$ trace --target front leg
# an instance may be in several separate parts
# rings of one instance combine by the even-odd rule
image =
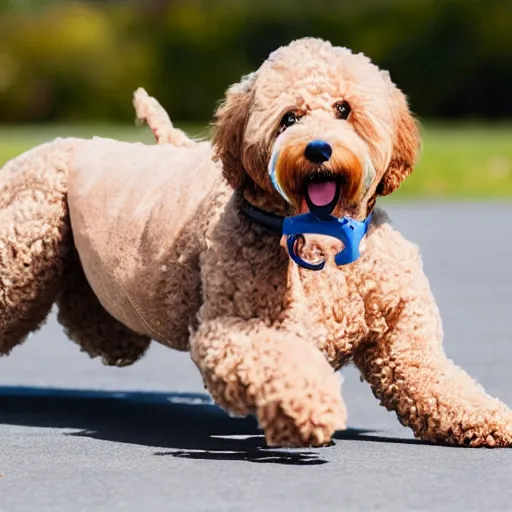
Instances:
[[[354,358],[364,377],[370,384],[374,394],[388,410],[394,410],[402,424],[411,428],[417,438],[438,443],[472,446],[512,446],[512,412],[505,404],[490,396],[468,374],[446,357],[442,345],[442,329],[438,311],[425,277],[418,273],[415,280],[408,283],[405,295],[388,314],[389,329],[383,337],[372,340],[357,352]]]
[[[244,415],[255,413],[269,445],[290,446],[319,446],[328,443],[335,430],[345,428],[346,414],[341,400],[340,381],[322,354],[317,348],[294,335],[266,327],[260,321],[246,321],[236,318],[224,317],[203,323],[191,340],[191,355],[202,374],[205,383],[217,404],[233,414]]]

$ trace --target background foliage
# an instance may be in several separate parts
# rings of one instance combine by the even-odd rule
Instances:
[[[135,127],[131,96],[134,89],[141,85],[161,101],[177,125],[196,135],[205,136],[214,109],[228,85],[259,66],[272,50],[300,36],[318,36],[367,54],[375,63],[390,70],[393,79],[409,97],[411,106],[422,122],[423,153],[416,170],[390,199],[405,197],[458,198],[512,198],[512,0],[0,0],[0,164],[41,142],[63,135],[90,137],[94,135],[150,142],[154,139],[147,127]]]
[[[0,122],[27,122],[83,120],[132,120],[131,92],[141,84],[165,105],[176,120],[207,121],[227,86],[258,66],[271,50],[297,37],[318,36],[367,54],[379,65],[390,70],[393,78],[408,95],[413,109],[420,117],[453,118],[501,118],[512,116],[512,1],[506,0],[292,0],[166,0],[116,1],[0,0]]]

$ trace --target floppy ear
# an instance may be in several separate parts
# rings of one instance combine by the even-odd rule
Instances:
[[[413,171],[421,146],[421,141],[418,124],[410,112],[405,95],[391,83],[392,91],[392,108],[395,115],[395,131],[392,156],[388,167],[377,188],[377,194],[384,196],[389,195],[397,189],[405,178]]]
[[[232,85],[227,91],[224,101],[220,105],[215,113],[214,130],[212,141],[214,152],[214,160],[221,160],[223,167],[223,175],[231,186],[238,190],[242,189],[248,177],[241,162],[244,135],[253,98],[253,86],[256,74],[252,73],[242,79],[240,83]]]

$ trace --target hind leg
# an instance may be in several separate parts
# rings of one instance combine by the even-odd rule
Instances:
[[[90,286],[85,276],[75,249],[73,249],[69,256],[64,275],[63,289],[57,300],[59,309],[58,318],[68,337],[77,343],[91,357],[101,357],[104,364],[112,366],[127,366],[138,360],[146,351],[150,343],[150,338],[135,333],[113,318],[101,305]]]
[[[63,265],[69,248],[69,237],[70,231],[66,200],[66,175],[70,144],[61,141],[38,148],[13,160],[0,170],[0,355],[8,354],[13,347],[23,342],[29,333],[38,329],[44,322],[60,289]]]

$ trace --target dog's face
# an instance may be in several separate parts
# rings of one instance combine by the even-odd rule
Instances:
[[[348,49],[331,46],[328,42],[309,38],[296,41],[272,53],[259,69],[228,90],[225,100],[216,112],[216,129],[213,141],[216,156],[221,159],[225,177],[234,188],[255,190],[281,201],[286,200],[296,212],[313,211],[340,214],[357,211],[377,194],[386,195],[394,191],[413,168],[420,144],[418,129],[401,91],[391,82],[388,73],[381,71],[361,54],[354,54]]]

